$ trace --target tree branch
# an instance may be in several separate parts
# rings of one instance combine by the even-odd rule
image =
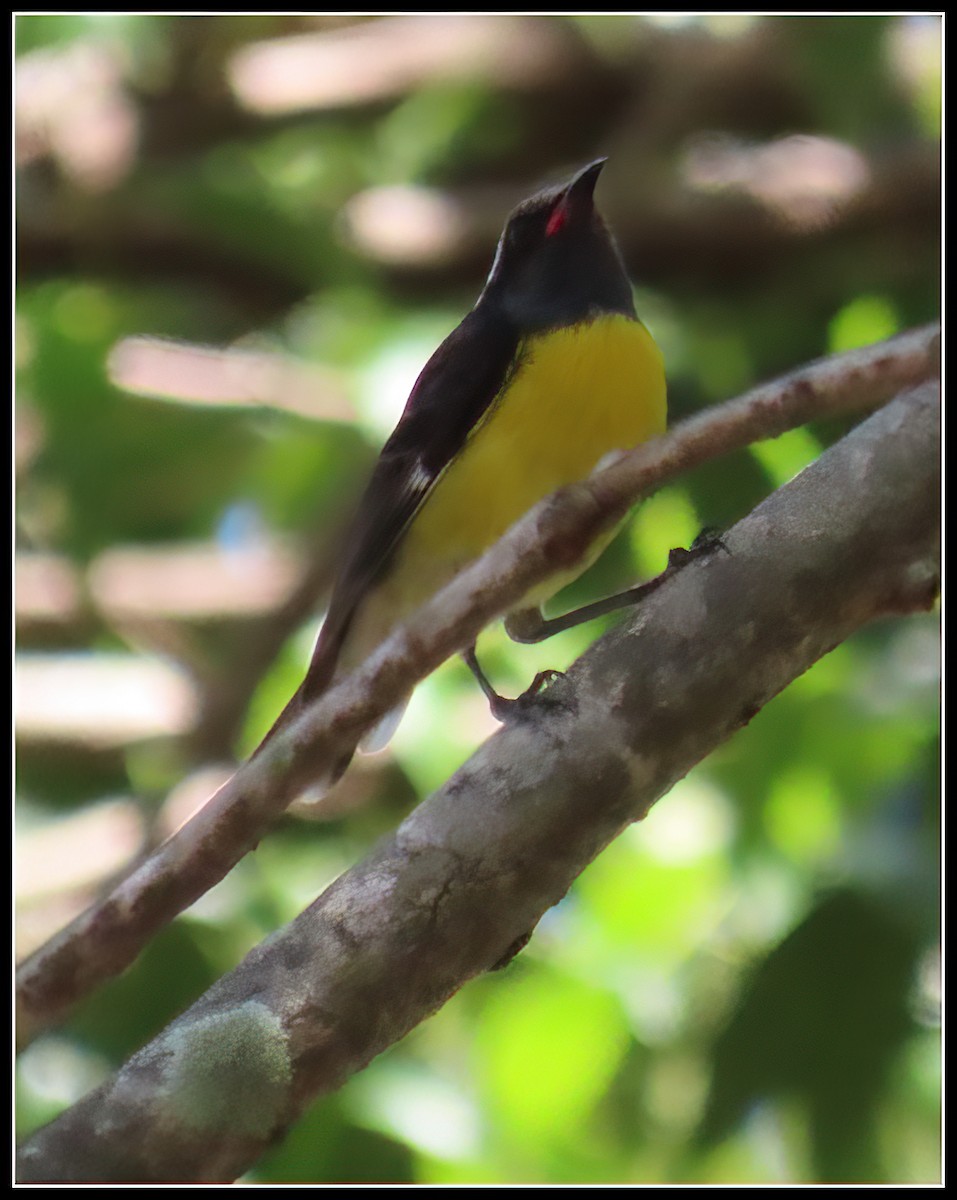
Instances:
[[[791,681],[846,636],[877,615],[929,608],[939,587],[939,385],[927,382],[872,416],[725,535],[728,553],[693,562],[649,598],[628,623],[600,640],[555,688],[556,704],[490,738],[448,784],[417,808],[366,860],[347,872],[290,925],[268,939],[111,1079],[29,1140],[19,1154],[21,1181],[200,1181],[234,1179],[321,1093],[328,1093],[435,1010],[468,979],[494,965],[533,926],[607,843]]]
[[[332,777],[338,765],[352,754],[361,736],[445,659],[473,641],[481,630],[546,577],[579,561],[596,536],[619,521],[636,499],[675,475],[725,453],[811,420],[880,405],[902,389],[939,374],[939,326],[928,326],[873,346],[820,361],[689,420],[670,433],[629,453],[582,483],[564,489],[534,508],[482,559],[460,575],[379,649],[362,668],[328,692],[252,761],[245,764],[190,821],[97,903],[22,964],[17,978],[18,1038],[25,1043],[39,1030],[61,1018],[79,998],[130,964],[152,936],[218,881],[258,842],[297,794]]]

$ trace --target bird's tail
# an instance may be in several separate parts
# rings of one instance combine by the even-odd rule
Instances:
[[[259,744],[250,756],[250,760],[256,758],[273,738],[279,732],[301,714],[304,708],[304,683],[297,690],[282,710]]]
[[[331,686],[335,678],[335,671],[342,639],[322,635],[327,631],[324,627],[305,678],[282,710],[250,757],[250,761],[258,756],[273,738],[294,721]],[[363,753],[373,753],[384,748],[391,739],[404,713],[410,697],[406,697],[361,739],[359,745],[340,757],[320,786],[323,795],[339,780],[351,761],[357,747]]]
[[[355,753],[354,747],[340,755],[333,763],[309,780],[296,797],[298,802],[314,805],[322,801],[339,781],[347,769]],[[296,720],[321,692],[311,695],[311,680],[307,677],[292,696],[259,744],[250,756],[249,762],[257,758],[275,736]]]
[[[316,645],[310,665],[302,682],[282,710],[250,757],[255,758],[276,735],[302,713],[308,705],[316,700],[326,691],[333,681],[337,661],[342,641],[342,635],[336,637],[330,636],[330,630],[324,624]]]

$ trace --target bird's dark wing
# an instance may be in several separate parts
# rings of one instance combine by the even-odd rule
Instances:
[[[495,399],[513,367],[519,339],[510,324],[485,305],[479,304],[435,351],[418,378],[396,428],[385,445],[368,484],[351,528],[321,634],[303,688],[303,700],[317,696],[328,684],[356,607],[380,574],[425,498],[464,444],[469,433]]]

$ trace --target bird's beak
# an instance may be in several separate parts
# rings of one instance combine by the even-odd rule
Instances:
[[[570,182],[566,190],[566,200],[572,204],[577,205],[586,201],[591,202],[598,177],[607,160],[606,158],[599,158],[579,171]]]
[[[575,175],[566,187],[561,204],[565,216],[573,222],[589,220],[594,208],[593,195],[599,175],[607,159],[601,158],[586,166]]]

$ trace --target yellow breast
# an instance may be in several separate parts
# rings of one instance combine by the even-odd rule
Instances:
[[[498,539],[531,506],[561,486],[587,477],[605,454],[634,446],[664,431],[666,419],[664,364],[653,339],[638,321],[613,314],[574,327],[530,337],[521,346],[517,365],[499,396],[434,487],[404,537],[371,607],[378,612],[357,613],[357,626],[368,626],[366,637],[354,628],[358,642],[374,642],[380,633],[370,627],[398,621]],[[537,603],[556,591],[563,579],[537,590],[528,603]]]
[[[528,339],[521,348],[519,364],[500,396],[440,479],[406,537],[407,544],[439,557],[465,562],[485,550],[537,501],[564,484],[585,478],[608,452],[634,446],[663,431],[666,417],[665,381],[661,354],[641,323],[616,315]]]

